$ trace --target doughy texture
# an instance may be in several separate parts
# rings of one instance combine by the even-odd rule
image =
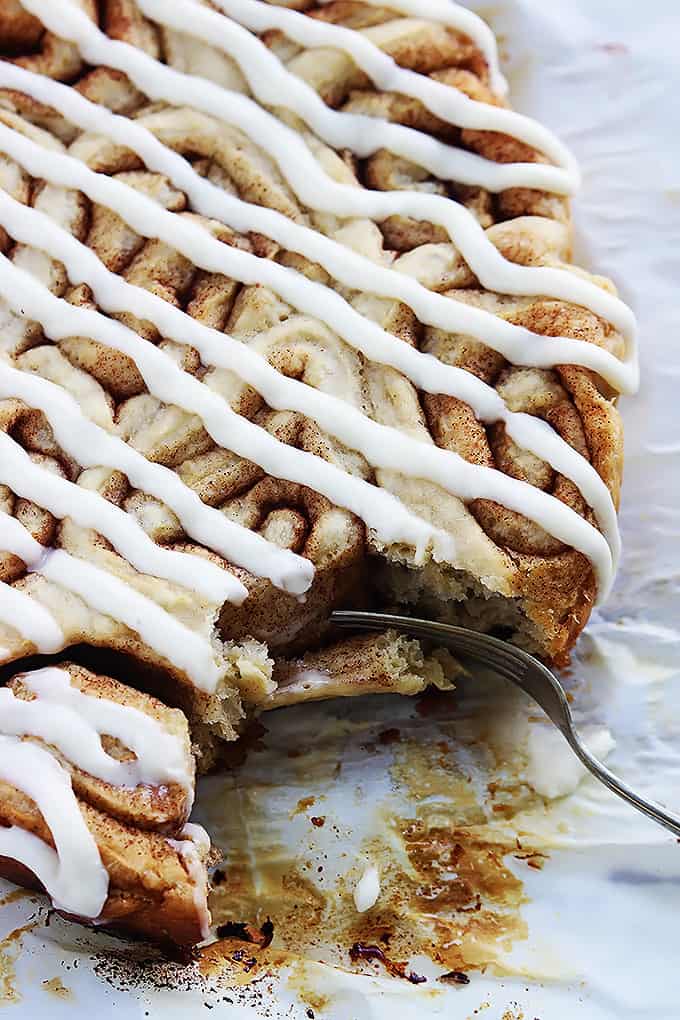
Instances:
[[[110,573],[210,644],[220,681],[210,693],[198,690],[184,669],[125,623],[7,553],[0,558],[1,579],[48,609],[63,631],[65,645],[98,646],[128,654],[150,685],[221,737],[233,738],[248,710],[271,703],[280,678],[297,671],[306,651],[325,641],[326,619],[337,605],[397,605],[510,636],[553,662],[564,662],[593,605],[597,586],[590,560],[523,514],[487,497],[463,499],[416,472],[379,468],[300,411],[276,409],[232,371],[205,362],[194,346],[166,337],[154,323],[127,312],[112,315],[264,433],[397,497],[404,507],[453,538],[447,557],[384,538],[312,486],[280,478],[216,440],[200,416],[152,394],[136,359],[83,334],[52,339],[43,324],[4,307],[1,345],[12,366],[66,389],[86,417],[152,462],[168,469],[207,506],[278,547],[312,561],[315,576],[303,601],[192,538],[169,505],[133,484],[122,470],[81,464],[60,445],[45,415],[25,400],[7,398],[0,406],[0,426],[40,467],[106,499],[130,517],[161,548],[200,556],[228,569],[249,591],[243,603],[219,600],[132,566],[102,534],[1,487],[1,504],[43,547],[61,549]],[[98,257],[109,271],[255,352],[285,376],[341,400],[373,422],[535,487],[596,526],[595,516],[575,483],[512,440],[502,423],[483,423],[468,403],[449,395],[421,391],[402,372],[366,357],[320,319],[300,311],[271,288],[204,269],[163,240],[143,236],[105,204],[31,174],[10,156],[1,156],[0,184],[18,202],[46,214]],[[66,84],[91,101],[127,117],[190,162],[198,177],[253,205],[274,210],[434,293],[545,337],[576,338],[622,358],[624,339],[610,322],[582,306],[539,294],[518,297],[484,288],[442,226],[406,215],[341,217],[303,204],[264,141],[260,146],[238,128],[200,111],[149,99],[121,70],[86,61],[77,46],[55,36],[15,0],[10,0],[0,16],[0,51],[13,64]],[[197,212],[190,196],[115,140],[82,129],[47,104],[17,89],[2,91],[0,122],[53,153],[65,154],[156,203],[183,222],[198,224],[226,247],[258,256],[329,288],[400,343],[464,370],[493,389],[510,410],[542,420],[595,469],[617,505],[621,478],[622,432],[612,387],[590,369],[567,363],[548,368],[514,364],[479,338],[422,323],[406,302],[350,288],[317,264],[257,231],[240,231]],[[465,206],[503,258],[521,267],[555,267],[613,293],[612,285],[571,265],[569,201],[560,195],[531,188],[506,188],[499,193],[441,178],[385,148],[363,158],[325,143],[283,106],[272,112],[296,129],[325,175],[350,188],[438,195]],[[381,90],[339,49],[303,47],[280,31],[268,30],[260,38],[290,73],[308,83],[332,110],[383,119],[499,164],[548,162],[542,153],[502,133],[458,127],[440,119],[415,98]],[[303,2],[281,4],[319,22],[355,30],[404,67],[494,107],[505,103],[490,86],[487,63],[475,42],[452,28],[375,6],[341,0],[321,5]],[[221,50],[145,17],[132,0],[80,6],[110,39],[123,40],[167,66],[248,96],[251,89],[237,63]],[[90,286],[70,277],[65,265],[3,230],[3,252],[12,265],[35,276],[52,294],[80,309],[101,309]],[[33,652],[31,640],[4,623],[0,637],[8,662]],[[368,640],[366,677],[377,675],[385,648]]]

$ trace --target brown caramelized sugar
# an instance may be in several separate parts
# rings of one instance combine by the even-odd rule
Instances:
[[[21,997],[16,986],[16,980],[15,963],[21,951],[24,935],[31,931],[37,926],[38,922],[34,921],[12,931],[0,941],[0,1007],[15,1004],[20,1001]],[[10,897],[6,897],[1,901],[4,905],[10,901]]]
[[[225,848],[225,862],[210,900],[216,923],[245,922],[257,931],[268,916],[274,924],[274,941],[267,951],[249,942],[246,958],[258,961],[250,973],[272,970],[277,952],[287,959],[315,960],[418,983],[420,974],[409,962],[419,955],[429,956],[444,973],[466,975],[482,970],[500,974],[513,972],[506,953],[529,933],[520,911],[526,900],[521,874],[523,869],[544,863],[545,856],[493,824],[495,799],[507,797],[512,778],[490,782],[483,803],[479,792],[485,784],[473,783],[461,766],[461,738],[474,744],[489,721],[483,718],[425,720],[413,713],[393,726],[377,725],[375,740],[368,739],[360,722],[354,738],[347,736],[346,724],[325,731],[318,744],[308,746],[270,786],[264,778],[299,736],[286,732],[283,742],[275,726],[268,737],[274,742],[222,788],[214,802],[223,817],[240,816],[215,835]],[[412,814],[399,814],[381,800],[369,805],[377,835],[359,845],[360,857],[377,863],[382,889],[375,907],[362,915],[357,912],[351,895],[363,865],[356,863],[357,840],[323,792],[332,781],[333,762],[342,769],[346,752],[361,776],[381,767],[375,756],[382,753],[393,781],[406,797]],[[231,959],[240,942],[231,939],[208,951],[211,969],[223,958],[229,974],[237,967],[239,981],[245,980],[242,961]],[[306,795],[292,800],[293,807],[268,824],[267,805],[277,798],[279,782],[282,796],[289,783]],[[316,867],[325,857],[314,848],[328,847],[328,840],[348,849],[338,864]],[[503,765],[490,738],[486,770],[493,776]],[[379,734],[399,730],[399,741],[380,741]],[[315,827],[315,818],[323,802],[324,827]],[[526,795],[516,797],[516,811],[527,807]]]
[[[509,951],[514,940],[528,936],[527,926],[519,914],[519,908],[525,901],[522,882],[504,864],[508,848],[477,837],[469,830],[429,829],[421,823],[407,822],[401,831],[409,860],[421,883],[412,901],[414,907],[433,923],[435,932],[434,957],[450,970],[483,969],[497,965],[499,947]],[[446,876],[455,872],[456,878]]]
[[[525,901],[523,885],[505,863],[513,848],[490,841],[473,829],[428,828],[424,823],[411,819],[392,820],[409,860],[409,871],[401,871],[385,846],[380,858],[382,887],[377,907],[363,915],[355,913],[347,895],[324,894],[299,872],[291,860],[258,855],[257,883],[246,853],[230,854],[225,879],[212,894],[211,908],[216,921],[250,919],[256,925],[265,913],[272,916],[275,934],[274,948],[266,953],[252,941],[239,939],[236,933],[203,953],[212,970],[222,958],[230,973],[235,969],[243,978],[257,967],[247,964],[254,957],[259,970],[272,967],[278,952],[291,953],[296,957],[322,958],[346,966],[351,962],[375,965],[361,967],[368,972],[380,971],[418,983],[418,976],[406,962],[418,954],[426,954],[447,971],[489,970],[504,973],[503,957],[516,940],[526,938],[529,932],[519,910]],[[235,960],[232,954],[241,948],[247,951]]]
[[[252,870],[252,856],[245,847],[235,847],[228,855],[224,878],[212,893],[210,903],[214,921],[218,926],[231,922],[247,921],[260,927],[270,917],[274,926],[277,947],[299,949],[307,927],[312,930],[307,937],[321,934],[326,928],[328,903],[324,894],[294,866],[283,847],[268,849],[266,853],[258,854],[257,882]]]
[[[69,988],[63,984],[62,980],[58,977],[53,977],[53,978],[46,980],[41,983],[41,987],[47,992],[59,999],[64,1000],[70,1000],[73,996],[73,994]]]

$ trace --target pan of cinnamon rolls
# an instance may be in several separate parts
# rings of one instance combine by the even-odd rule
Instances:
[[[450,688],[460,667],[447,654],[390,633],[339,638],[328,623],[334,608],[392,608],[500,634],[557,666],[564,664],[594,605],[606,597],[620,556],[616,518],[622,473],[622,433],[616,397],[637,387],[635,321],[610,282],[572,263],[569,198],[580,185],[576,161],[552,132],[510,108],[492,33],[478,17],[456,3],[361,0],[101,0],[5,0],[0,9],[0,657],[0,875],[47,894],[64,916],[188,947],[209,937],[210,836],[189,821],[197,775],[219,766],[221,748],[262,711],[325,698]]]

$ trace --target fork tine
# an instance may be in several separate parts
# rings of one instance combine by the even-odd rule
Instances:
[[[516,683],[526,671],[527,665],[520,650],[497,639],[493,639],[473,631],[436,622],[378,613],[374,614],[346,611],[338,611],[332,614],[332,621],[340,626],[356,629],[373,630],[379,629],[383,626],[396,628],[413,636],[435,641],[458,652],[475,658],[499,671],[503,669],[505,675]]]

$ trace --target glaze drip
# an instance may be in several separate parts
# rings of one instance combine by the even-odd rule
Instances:
[[[609,490],[592,466],[543,421],[510,410],[498,393],[475,376],[399,342],[337,292],[275,262],[220,243],[203,225],[171,213],[125,184],[95,172],[75,157],[52,151],[0,123],[0,148],[34,177],[83,194],[116,213],[142,237],[159,238],[198,267],[246,284],[263,283],[300,312],[299,327],[322,341],[337,335],[371,362],[394,368],[422,391],[461,399],[485,424],[502,423],[510,440],[573,482],[593,512],[599,529],[542,489],[376,422],[350,403],[278,373],[257,350],[201,324],[167,302],[109,272],[95,254],[42,213],[0,193],[0,221],[13,238],[65,264],[72,284],[88,283],[101,309],[151,321],[163,336],[196,347],[204,366],[231,371],[262,395],[270,408],[301,412],[350,449],[360,452],[373,469],[428,481],[466,502],[488,500],[521,514],[592,561],[601,598],[609,588],[620,551],[616,517]],[[518,265],[503,258],[467,209],[448,199],[422,193],[367,191],[334,182],[310,151],[307,129],[294,129],[249,97],[164,65],[139,49],[106,37],[77,6],[25,0],[24,6],[53,33],[74,43],[88,62],[121,70],[151,99],[163,100],[209,131],[222,123],[238,127],[276,162],[289,185],[307,207],[341,218],[366,217],[375,223],[399,213],[444,226],[482,286],[498,293],[546,296],[580,305],[607,320],[628,339],[624,361],[586,341],[539,335],[490,313],[432,292],[408,274],[389,268],[282,214],[228,194],[203,178],[152,133],[163,112],[149,118],[150,127],[97,106],[66,86],[7,63],[0,63],[0,83],[54,107],[80,128],[102,134],[137,153],[149,169],[164,174],[191,199],[194,209],[242,231],[254,230],[325,268],[343,287],[407,303],[423,324],[482,340],[513,364],[549,367],[567,363],[590,369],[623,392],[636,388],[635,319],[623,303],[595,284],[563,269]],[[187,0],[169,6],[154,0],[139,0],[140,10],[157,23],[199,37],[235,60],[259,102],[297,114],[321,139],[362,156],[383,148],[437,174],[496,191],[518,186],[571,193],[578,186],[578,170],[569,152],[541,125],[501,107],[474,102],[456,90],[399,67],[366,34],[319,22],[284,8],[245,0],[220,0],[221,13]],[[362,518],[378,542],[410,545],[421,562],[429,550],[435,560],[455,561],[455,539],[417,516],[390,493],[315,456],[286,445],[231,410],[226,400],[127,327],[94,311],[71,307],[1,256],[0,292],[14,313],[37,322],[53,341],[81,334],[132,357],[151,395],[198,416],[214,441],[279,478],[308,486]],[[310,562],[278,548],[203,504],[173,472],[149,461],[87,416],[55,386],[0,362],[0,392],[42,410],[64,450],[83,466],[106,466],[124,472],[135,487],[158,498],[176,513],[187,534],[232,562],[300,596],[313,581]],[[496,164],[397,124],[332,110],[305,81],[291,74],[252,32],[276,28],[305,47],[340,48],[379,87],[413,97],[450,124],[507,134],[541,151],[552,163]],[[212,603],[244,601],[247,589],[226,570],[205,559],[157,547],[125,513],[98,495],[45,472],[4,436],[2,478],[18,494],[103,535],[139,571],[192,587]],[[428,17],[468,34],[483,51],[496,92],[504,90],[491,35],[481,21],[458,4],[428,6]],[[394,10],[415,17],[418,7],[404,1]],[[164,637],[155,633],[153,646],[169,657]],[[11,596],[2,594],[3,612],[11,617]],[[46,644],[59,640],[53,627]]]
[[[502,425],[509,440],[576,486],[597,525],[537,486],[374,420],[360,406],[280,373],[264,356],[277,328],[261,334],[260,350],[203,324],[170,303],[110,272],[96,254],[49,216],[0,190],[0,223],[15,242],[64,266],[71,285],[87,284],[102,312],[74,306],[0,254],[0,295],[15,317],[37,324],[55,342],[82,335],[133,360],[151,397],[198,417],[212,441],[277,478],[310,488],[363,520],[375,542],[415,550],[414,561],[457,562],[456,536],[421,517],[385,488],[278,438],[236,411],[210,384],[211,370],[226,371],[260,395],[270,409],[298,412],[366,462],[369,469],[436,486],[467,504],[483,499],[515,512],[590,559],[602,599],[611,585],[620,550],[615,508],[608,488],[591,463],[543,421],[515,410],[483,380],[397,339],[357,308],[356,293],[404,304],[424,326],[471,338],[502,355],[512,365],[551,369],[567,364],[591,371],[617,392],[632,393],[638,381],[635,321],[630,309],[604,288],[564,268],[515,264],[503,256],[468,209],[451,199],[414,190],[372,191],[335,181],[318,157],[320,141],[363,159],[383,149],[439,178],[499,194],[512,187],[572,195],[579,186],[579,169],[568,150],[544,127],[501,106],[472,101],[461,91],[401,67],[380,48],[378,36],[311,19],[290,9],[251,0],[214,0],[218,10],[191,0],[137,0],[140,11],[158,25],[201,40],[235,62],[253,97],[163,64],[138,48],[109,38],[74,3],[24,0],[23,7],[59,38],[73,43],[86,63],[121,71],[148,99],[169,105],[135,119],[117,115],[51,78],[0,61],[0,85],[53,108],[78,128],[123,148],[186,195],[194,211],[246,234],[254,232],[325,270],[340,292],[266,257],[223,244],[201,222],[179,216],[122,182],[89,168],[82,136],[67,155],[0,122],[0,152],[29,175],[111,211],[142,238],[159,239],[198,268],[247,285],[264,285],[294,309],[289,321],[301,336],[321,345],[342,341],[353,354],[398,373],[424,394],[449,396],[470,407],[479,422]],[[0,484],[61,520],[103,537],[130,568],[201,599],[212,623],[224,602],[243,603],[249,592],[227,567],[230,563],[302,599],[315,579],[311,561],[277,546],[203,502],[175,472],[150,460],[116,434],[116,423],[95,422],[64,387],[14,365],[0,357],[0,399],[15,399],[42,412],[60,448],[82,468],[108,467],[174,512],[187,536],[222,557],[226,564],[158,545],[129,514],[97,492],[50,472],[6,433],[0,433]],[[51,668],[21,677],[33,700],[0,688],[0,778],[34,799],[51,833],[55,847],[16,827],[0,830],[0,854],[22,862],[34,872],[60,908],[91,919],[101,914],[109,880],[73,792],[69,774],[45,748],[25,737],[46,741],[79,768],[113,785],[193,784],[180,742],[142,712],[87,696],[71,685],[68,673]],[[0,546],[27,566],[27,590],[0,583],[0,621],[22,636],[27,652],[56,653],[67,641],[55,613],[42,598],[36,574],[95,612],[120,623],[206,695],[219,692],[225,670],[216,645],[109,569],[37,541],[18,519],[0,511]],[[482,288],[500,295],[554,299],[587,309],[621,334],[626,344],[623,360],[595,344],[569,337],[540,335],[483,309],[434,292],[387,257],[371,258],[351,247],[341,225],[357,217],[379,225],[394,216],[441,226]],[[380,90],[411,98],[448,125],[509,136],[539,152],[545,162],[494,162],[399,123],[330,108],[310,85],[287,69],[255,33],[277,30],[306,49],[340,50]],[[342,221],[328,236],[275,210],[246,201],[206,180],[165,141],[169,116],[211,138],[234,127],[263,151],[306,210]],[[427,18],[469,36],[482,52],[496,96],[506,92],[492,33],[476,15],[449,0],[428,0]],[[169,841],[193,882],[204,935],[208,932],[202,829],[190,825]],[[193,375],[127,325],[103,315],[127,314],[154,325],[162,337],[199,352],[202,374]],[[135,753],[132,761],[118,761],[104,752],[101,735],[112,735]],[[388,7],[414,20],[423,19],[421,0],[394,0]]]

